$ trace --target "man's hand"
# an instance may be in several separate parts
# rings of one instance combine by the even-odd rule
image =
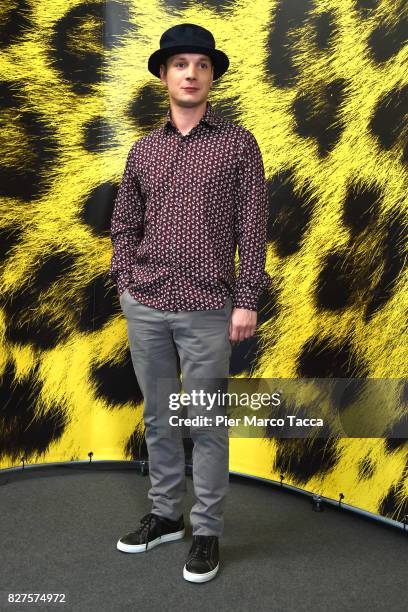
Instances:
[[[233,342],[238,342],[250,337],[255,333],[257,318],[257,311],[240,308],[233,308],[230,320],[229,331],[229,339]]]

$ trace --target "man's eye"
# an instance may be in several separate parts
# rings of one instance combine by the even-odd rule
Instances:
[[[184,65],[184,62],[177,62],[176,61],[175,66],[180,66]],[[204,62],[203,63],[202,61],[201,66],[207,68],[208,66],[208,64]]]

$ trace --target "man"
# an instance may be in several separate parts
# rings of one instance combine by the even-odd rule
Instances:
[[[267,199],[262,157],[256,141],[250,130],[219,117],[207,99],[212,83],[229,68],[228,56],[215,48],[214,36],[207,30],[194,24],[181,24],[166,30],[160,40],[160,48],[150,56],[147,69],[167,86],[170,106],[162,125],[134,143],[129,152],[123,177],[114,206],[111,229],[114,251],[109,274],[117,284],[121,307],[126,318],[129,343],[134,370],[144,397],[144,419],[151,485],[148,495],[153,509],[142,518],[140,528],[118,540],[117,549],[126,552],[141,552],[163,542],[181,539],[185,534],[182,507],[185,485],[185,461],[181,432],[170,436],[161,435],[159,426],[164,416],[168,418],[169,404],[160,399],[160,381],[172,381],[167,391],[179,393],[180,384],[177,360],[179,355],[184,392],[188,393],[198,381],[224,379],[229,376],[231,344],[251,337],[255,333],[259,295],[271,279],[264,269],[266,252]],[[191,425],[190,432],[193,443],[193,480],[196,502],[190,513],[193,541],[183,571],[185,580],[199,583],[212,579],[219,569],[219,540],[224,528],[223,507],[229,484],[228,428],[224,427],[210,428]],[[236,279],[234,258],[237,244],[239,256],[239,273]]]

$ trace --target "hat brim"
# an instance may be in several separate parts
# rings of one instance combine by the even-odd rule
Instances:
[[[160,64],[163,64],[167,58],[175,54],[184,52],[197,53],[202,53],[209,56],[212,60],[214,65],[214,81],[220,77],[228,70],[229,64],[229,58],[225,53],[219,50],[195,45],[180,45],[169,48],[156,50],[149,58],[148,63],[148,69],[152,74],[158,78],[160,78]]]

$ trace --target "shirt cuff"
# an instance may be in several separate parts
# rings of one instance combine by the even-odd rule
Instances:
[[[117,276],[117,282],[116,280],[117,288],[117,289],[119,296],[124,292],[129,285],[130,284],[129,275],[126,273],[122,273]]]
[[[235,290],[232,299],[232,303],[233,307],[257,311],[258,309],[259,298],[262,292],[270,286],[271,278],[266,271],[263,274],[260,282],[256,284],[252,282],[245,282],[237,279]]]
[[[258,307],[258,297],[254,297],[254,295],[251,295],[247,292],[241,292],[239,296],[234,297],[232,300],[232,304],[233,308],[239,308],[257,311]]]

